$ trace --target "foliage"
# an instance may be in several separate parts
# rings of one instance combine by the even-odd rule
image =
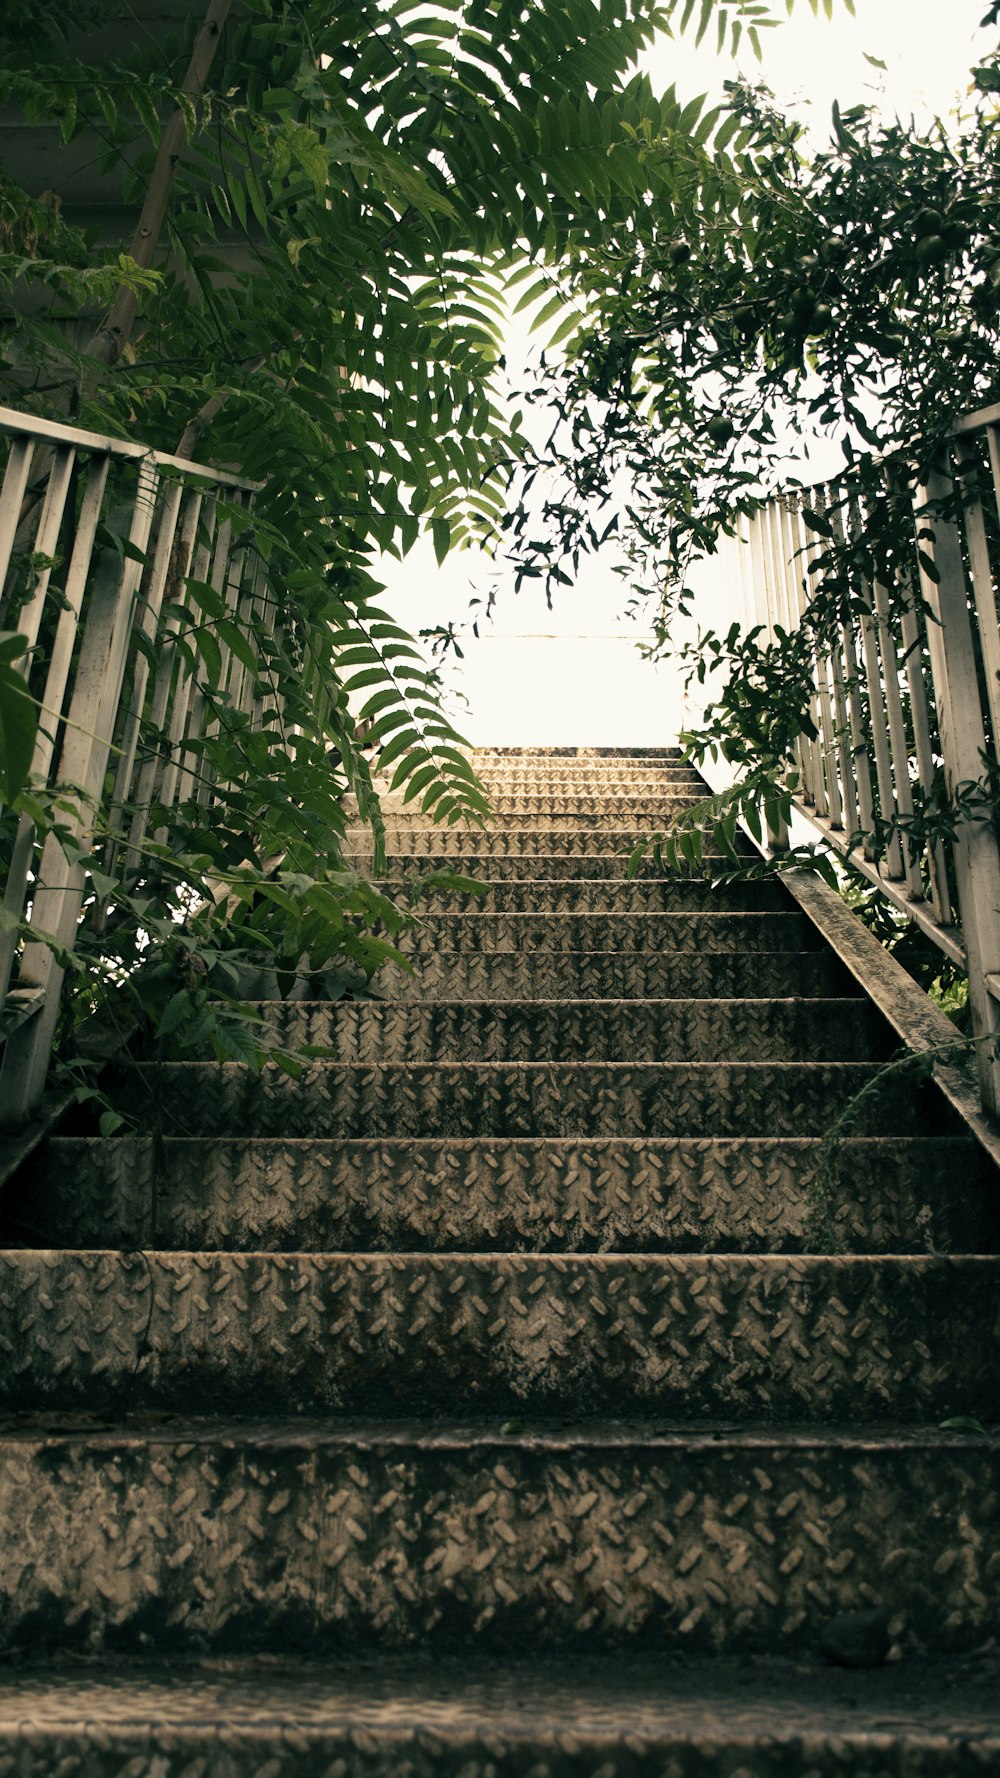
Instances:
[[[896,909],[874,885],[859,872],[848,867],[838,886],[846,903],[878,940],[931,996],[964,1035],[971,1035],[968,981],[965,971],[955,964],[912,922]]]
[[[934,458],[957,413],[986,405],[1000,396],[1000,219],[995,186],[1000,59],[992,52],[976,67],[965,112],[949,125],[884,124],[863,108],[834,112],[832,141],[809,161],[799,125],[776,109],[766,89],[730,84],[726,115],[710,142],[685,141],[660,202],[636,215],[633,228],[607,234],[572,270],[582,330],[563,364],[548,363],[528,397],[550,409],[552,431],[517,483],[506,527],[520,576],[539,580],[550,594],[605,537],[625,488],[624,571],[634,600],[652,602],[659,649],[669,650],[676,616],[691,614],[691,564],[710,554],[786,475],[789,449],[818,430],[841,439],[846,463],[829,510],[805,513],[815,541],[809,618],[802,631],[703,633],[685,651],[693,677],[722,683],[696,733],[683,738],[695,757],[719,756],[743,777],[742,787],[688,815],[676,834],[694,855],[709,832],[725,847],[725,823],[780,800],[796,738],[813,735],[814,647],[858,611],[856,587],[862,578],[895,588],[913,561],[913,476]],[[909,839],[995,805],[992,783],[962,787],[967,809],[919,806]],[[854,503],[866,513],[862,538],[849,542],[838,519]]]
[[[251,531],[276,601],[280,643],[228,620],[205,585],[191,580],[172,603],[181,642],[213,713],[197,770],[215,789],[214,807],[188,797],[132,870],[111,870],[119,835],[98,830],[89,862],[87,1003],[100,970],[119,981],[153,942],[171,962],[173,992],[155,1014],[173,1041],[183,1025],[216,1041],[188,977],[197,947],[214,979],[233,933],[281,956],[283,974],[301,941],[316,972],[362,946],[366,974],[375,941],[358,933],[385,916],[341,870],[342,796],[351,790],[380,843],[377,801],[355,724],[359,714],[393,781],[439,820],[477,822],[487,805],[437,698],[437,682],[402,629],[378,605],[377,552],[402,556],[427,532],[437,552],[497,535],[509,466],[527,449],[516,417],[503,413],[496,395],[505,273],[573,279],[601,243],[619,241],[707,149],[721,118],[671,97],[662,105],[628,67],[658,28],[751,39],[775,21],[765,0],[540,0],[248,0],[226,26],[206,82],[185,89],[188,39],[139,46],[134,58],[88,60],[88,28],[108,22],[93,0],[11,0],[0,26],[0,101],[57,132],[78,161],[93,157],[134,208],[154,190],[165,193],[163,256],[137,237],[127,252],[102,248],[68,218],[58,190],[31,198],[0,173],[0,292],[6,293],[0,400],[236,469],[261,484]],[[284,724],[256,734],[234,717],[218,687],[221,644],[287,697]],[[16,748],[8,762],[8,799],[40,832],[64,824],[67,787],[12,794],[24,763]],[[157,152],[179,113],[183,153]],[[311,928],[322,908],[332,911],[319,939]],[[13,731],[4,680],[3,727]]]

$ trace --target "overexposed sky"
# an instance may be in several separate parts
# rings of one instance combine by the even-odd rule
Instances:
[[[840,0],[834,0],[834,18],[814,17],[808,0],[795,0],[793,14],[779,28],[762,33],[763,63],[758,63],[747,47],[735,66],[727,56],[715,56],[713,31],[696,52],[691,37],[662,41],[642,60],[655,85],[666,87],[673,81],[685,92],[717,91],[736,69],[752,78],[758,71],[779,97],[790,104],[807,104],[819,134],[836,98],[843,109],[855,103],[878,103],[888,112],[922,121],[948,110],[967,82],[969,67],[989,46],[996,33],[977,30],[987,8],[984,0],[856,0],[854,19]],[[864,61],[866,53],[887,64],[884,75]]]
[[[452,556],[438,570],[430,546],[421,544],[400,564],[384,562],[388,604],[413,632],[440,622],[467,620],[469,599],[498,577],[501,589],[495,617],[478,640],[467,637],[463,664],[449,669],[457,724],[473,742],[561,744],[669,744],[680,721],[679,691],[673,671],[644,664],[635,649],[636,626],[620,617],[621,584],[608,565],[592,562],[550,613],[540,592],[528,586],[515,596],[511,577],[471,551]],[[798,109],[815,144],[826,140],[832,104],[868,103],[923,125],[933,114],[946,114],[967,90],[969,67],[991,49],[997,32],[978,30],[988,0],[857,0],[854,18],[835,0],[833,21],[813,16],[808,0],[797,0],[792,18],[762,36],[763,64],[746,48],[736,63],[715,53],[715,28],[696,51],[690,37],[659,41],[641,62],[659,91],[674,83],[685,100],[701,92],[721,96],[722,82],[736,73],[764,79],[784,105]],[[512,330],[508,355],[512,368],[532,347],[524,331]],[[882,73],[865,61],[866,53],[887,65]]]

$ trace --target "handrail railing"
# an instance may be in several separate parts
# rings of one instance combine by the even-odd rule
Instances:
[[[140,856],[154,811],[167,811],[195,787],[196,755],[212,719],[179,612],[188,578],[211,589],[214,603],[236,620],[273,628],[273,612],[252,530],[255,486],[244,478],[126,442],[0,408],[0,463],[6,457],[0,496],[0,627],[26,638],[21,668],[41,709],[30,782],[63,798],[58,830],[40,836],[30,814],[20,815],[9,858],[0,946],[0,1124],[18,1125],[36,1108],[45,1085],[66,959],[76,944],[90,856],[98,830],[106,835],[100,861],[106,874]],[[229,708],[260,723],[264,714],[261,686],[223,647],[216,691]],[[210,801],[212,786],[199,766],[197,795]]]
[[[1000,884],[998,739],[1000,735],[1000,627],[997,600],[1000,572],[1000,413],[1000,406],[964,418],[936,466],[910,485],[887,464],[877,467],[881,485],[848,474],[810,489],[779,494],[754,513],[740,544],[745,624],[772,636],[807,626],[814,633],[814,738],[800,737],[795,746],[796,810],[954,961],[966,966],[983,1104],[995,1114],[1000,1108]],[[876,503],[906,500],[909,558],[880,573],[878,552],[869,550]],[[818,593],[833,552],[841,582],[817,622]]]

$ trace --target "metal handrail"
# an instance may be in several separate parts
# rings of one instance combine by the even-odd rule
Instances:
[[[66,956],[75,947],[86,890],[87,864],[99,828],[108,834],[100,860],[103,871],[134,868],[147,841],[152,810],[167,810],[194,790],[195,753],[211,722],[210,696],[183,643],[179,610],[188,578],[209,584],[235,620],[274,631],[273,598],[251,538],[255,484],[242,476],[124,441],[0,407],[0,445],[7,453],[0,493],[0,580],[10,627],[26,638],[22,662],[41,712],[30,777],[35,788],[65,787],[71,811],[41,843],[30,815],[19,818],[4,894],[5,925],[0,935],[0,1125],[17,1126],[32,1114],[42,1097],[56,1024]],[[223,652],[219,691],[258,728],[272,712],[252,674]],[[211,801],[211,785],[198,784],[198,797]]]

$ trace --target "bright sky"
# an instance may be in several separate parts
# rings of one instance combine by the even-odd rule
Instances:
[[[464,662],[448,672],[456,723],[473,742],[619,745],[670,744],[680,720],[679,690],[672,670],[643,663],[636,650],[637,628],[620,617],[620,582],[600,561],[548,613],[541,594],[527,587],[515,596],[511,577],[500,573],[501,592],[495,617],[478,641],[469,635]],[[884,111],[924,122],[930,115],[947,113],[966,88],[970,66],[990,49],[996,33],[978,31],[987,0],[856,0],[855,19],[835,0],[833,21],[813,17],[808,0],[796,0],[793,18],[763,36],[763,67],[747,52],[740,55],[738,70],[752,77],[759,72],[785,106],[804,106],[813,140],[824,140],[832,104],[879,103]],[[418,546],[402,564],[384,563],[392,607],[412,632],[444,621],[466,621],[469,600],[497,576],[492,564],[465,551],[437,569],[430,547]],[[659,90],[674,82],[681,96],[718,92],[736,70],[728,57],[715,54],[714,29],[696,52],[690,40],[662,41],[645,58],[644,65]],[[512,335],[509,359],[530,348],[523,336]],[[865,53],[887,64],[883,74],[865,62]]]

